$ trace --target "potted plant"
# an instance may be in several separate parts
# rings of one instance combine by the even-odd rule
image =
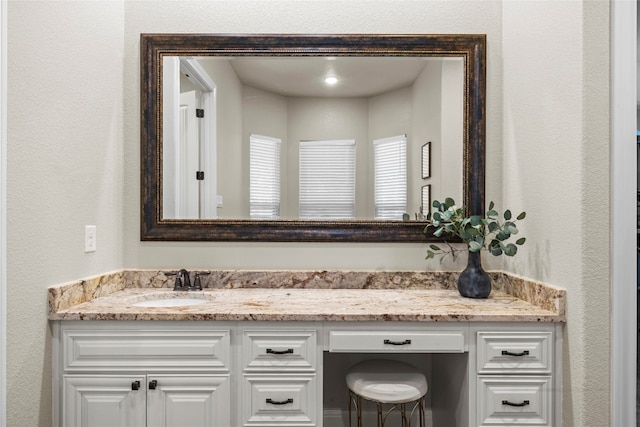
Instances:
[[[522,237],[517,239],[514,243],[507,241],[518,234],[516,223],[526,217],[526,213],[522,212],[514,219],[510,210],[505,210],[501,216],[494,208],[494,203],[490,202],[488,209],[484,215],[475,215],[467,216],[465,206],[457,207],[453,198],[446,198],[444,202],[434,201],[432,205],[435,212],[427,214],[425,232],[434,227],[433,235],[437,237],[448,235],[458,237],[466,244],[466,248],[460,249],[445,241],[447,247],[443,249],[435,244],[430,244],[427,253],[426,259],[431,259],[441,254],[440,262],[450,254],[455,261],[460,252],[468,251],[468,265],[458,278],[458,289],[462,296],[473,298],[487,298],[491,291],[491,278],[481,267],[481,251],[485,250],[496,256],[504,255],[509,256],[515,256],[519,246],[525,244],[526,238]]]

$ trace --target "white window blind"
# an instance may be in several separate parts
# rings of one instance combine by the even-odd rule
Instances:
[[[299,211],[300,219],[353,219],[355,215],[355,140],[333,140],[329,141],[301,141],[299,153]]]
[[[280,215],[280,165],[281,139],[258,135],[250,135],[250,218],[255,219],[278,219]]]
[[[400,220],[407,211],[407,182],[406,135],[379,139],[373,141],[374,151],[374,190],[375,218],[385,220]]]

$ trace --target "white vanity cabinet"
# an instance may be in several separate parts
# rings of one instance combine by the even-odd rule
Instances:
[[[345,427],[347,395],[343,376],[350,365],[365,358],[396,358],[416,364],[427,376],[429,383],[427,398],[428,426],[561,426],[561,371],[562,323],[453,321],[449,322],[337,321],[135,321],[54,321],[54,427],[130,426],[291,427]]]
[[[231,357],[230,330],[212,327],[203,322],[135,322],[74,321],[57,323],[53,329],[58,347],[56,369],[63,374],[54,380],[54,386],[60,393],[54,393],[55,404],[60,410],[56,420],[62,426],[193,426],[229,427],[231,422]]]

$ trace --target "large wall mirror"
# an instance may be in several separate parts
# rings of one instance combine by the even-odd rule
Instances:
[[[141,39],[141,192],[141,239],[173,241],[358,241],[403,242],[438,240],[424,233],[424,216],[430,208],[431,200],[451,196],[477,214],[484,209],[486,46],[485,35],[254,35],[142,34]]]

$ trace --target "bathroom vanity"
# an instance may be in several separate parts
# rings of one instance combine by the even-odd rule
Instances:
[[[50,288],[50,317],[53,330],[55,425],[176,426],[180,425],[233,426],[348,426],[345,412],[347,401],[344,372],[351,364],[366,358],[396,358],[409,361],[425,372],[429,382],[427,406],[432,425],[465,426],[526,425],[561,426],[561,359],[565,291],[555,287],[508,277],[495,280],[498,287],[487,300],[464,299],[448,286],[422,288],[410,280],[389,288],[333,288],[248,287],[208,288],[199,293],[175,293],[171,288],[135,287],[126,272],[116,274],[120,279],[84,281]],[[528,294],[538,305],[514,295],[517,288]],[[175,307],[161,301],[178,300]],[[189,299],[200,302],[189,306]]]

